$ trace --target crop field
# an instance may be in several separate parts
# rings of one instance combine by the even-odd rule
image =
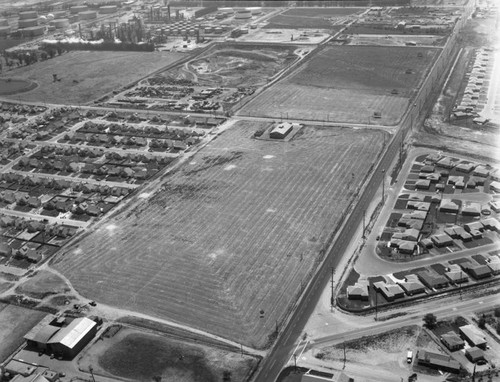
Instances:
[[[287,10],[284,12],[271,18],[265,28],[278,29],[283,29],[288,28],[295,29],[299,28],[328,29],[342,21],[347,17],[365,11],[361,8],[298,8]]]
[[[320,52],[289,77],[270,88],[249,103],[240,111],[240,115],[256,115],[279,118],[284,116],[288,118],[309,119],[356,123],[375,123],[387,125],[397,124],[440,50],[429,48],[418,48],[358,46],[328,46]],[[375,111],[381,113],[381,119],[370,120]]]
[[[206,54],[180,66],[163,73],[166,77],[176,80],[186,79],[200,86],[217,87],[237,87],[262,86],[271,78],[285,67],[298,58],[294,51],[298,48],[294,46],[285,47],[275,46],[265,46],[257,45],[231,45],[211,50]]]
[[[213,382],[223,380],[224,371],[229,371],[234,381],[244,381],[258,363],[256,358],[236,352],[209,347],[199,343],[196,344],[175,339],[146,333],[122,327],[111,339],[104,336],[102,341],[97,341],[79,361],[79,367],[84,370],[88,370],[89,366],[95,367],[95,373],[109,377],[118,377],[136,381],[151,381],[160,376],[164,381],[189,382]]]
[[[5,72],[2,78],[12,78],[29,80],[38,83],[38,87],[31,91],[18,94],[12,97],[17,100],[32,101],[40,101],[49,103],[68,104],[83,104],[94,100],[118,88],[143,77],[154,71],[158,70],[184,57],[183,53],[165,52],[98,52],[77,51],[65,53],[52,59],[21,67]],[[52,74],[56,74],[62,80],[54,82]]]
[[[240,121],[205,147],[174,173],[159,179],[157,191],[134,198],[129,206],[112,218],[99,224],[87,235],[57,256],[52,265],[69,277],[74,287],[85,296],[104,303],[180,322],[254,347],[265,347],[268,337],[275,329],[315,268],[355,191],[366,177],[381,151],[384,139],[383,131],[355,130],[334,127],[316,128],[306,126],[289,142],[260,141],[251,138],[256,131],[269,126],[265,123]],[[261,308],[265,315],[259,317]]]

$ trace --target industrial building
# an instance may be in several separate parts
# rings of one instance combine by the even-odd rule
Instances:
[[[97,331],[97,323],[85,317],[73,319],[67,326],[65,320],[57,319],[53,316],[47,316],[29,332],[24,337],[27,342],[28,346],[43,352],[56,355],[65,359],[72,359],[86,346],[95,335]]]
[[[482,334],[474,325],[470,324],[468,325],[462,326],[459,328],[460,332],[470,345],[472,347],[477,347],[485,350],[487,342]]]

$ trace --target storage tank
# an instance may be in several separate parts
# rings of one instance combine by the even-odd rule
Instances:
[[[18,27],[21,28],[26,28],[36,26],[38,25],[38,19],[34,18],[36,19],[19,19],[18,22]]]
[[[178,35],[179,31],[177,28],[173,28],[175,29],[172,29],[172,35]]]
[[[109,14],[117,12],[117,6],[115,5],[110,5],[108,6],[101,6],[99,9],[99,13],[105,14]]]
[[[9,26],[0,26],[0,36],[4,37],[11,33],[11,27]]]
[[[34,27],[30,27],[22,29],[22,33],[26,36],[34,37],[35,36],[40,36],[44,34],[45,28],[44,26],[32,26]]]
[[[223,8],[218,8],[218,11],[225,14],[233,14],[234,12],[233,8],[227,7],[221,7]]]
[[[77,13],[88,11],[88,6],[84,5],[76,5],[78,6],[74,6],[70,7],[70,13],[73,14],[79,14]]]
[[[189,28],[188,33],[190,36],[195,36],[196,32],[195,29],[190,29]]]
[[[242,10],[238,10],[235,15],[235,19],[250,19],[252,16],[251,11],[247,9],[240,9]]]
[[[7,19],[2,19],[4,18],[0,19],[0,26],[9,26]]]
[[[214,27],[214,32],[217,34],[221,34],[223,31],[224,30],[220,27],[216,27],[215,29]]]
[[[48,16],[46,16],[49,21],[54,19],[54,15],[50,13],[48,14],[46,15]]]
[[[66,12],[64,11],[55,11],[51,13],[54,15],[54,19],[61,19],[66,17]]]
[[[30,19],[35,19],[38,17],[38,13],[35,11],[27,11],[23,12],[20,12],[19,15],[19,19],[23,20]]]
[[[262,12],[262,8],[260,7],[249,7],[245,9],[250,10],[251,14],[254,15],[260,15]]]
[[[56,30],[55,26],[51,25],[48,26],[48,31],[51,32],[52,32]]]
[[[210,34],[213,33],[213,28],[210,26],[206,26],[205,28],[204,26],[204,31],[206,34]]]
[[[69,26],[69,20],[65,18],[61,19],[55,19],[50,22],[50,24],[54,26],[57,29],[64,28]]]
[[[47,17],[42,15],[43,16],[39,16],[38,18],[39,24],[46,24],[48,20],[47,21]]]
[[[181,29],[180,33],[183,37],[184,36],[187,34],[187,30],[185,29]]]
[[[96,19],[97,17],[97,12],[95,11],[90,10],[88,11],[84,11],[79,13],[78,15],[80,20],[89,20]]]

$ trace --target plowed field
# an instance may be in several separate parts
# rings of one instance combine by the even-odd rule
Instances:
[[[161,190],[100,225],[90,234],[58,256],[54,266],[68,276],[78,291],[89,298],[109,304],[169,319],[217,334],[256,347],[264,346],[268,335],[274,331],[276,320],[280,322],[313,268],[317,266],[317,258],[351,200],[354,192],[366,176],[382,148],[383,136],[381,131],[305,127],[290,142],[273,142],[250,139],[253,133],[266,125],[254,122],[239,122],[203,149],[177,171],[161,179]],[[265,311],[264,318],[258,317],[261,309]]]
[[[429,48],[385,47],[377,46],[328,46],[297,70],[294,74],[265,91],[262,95],[249,102],[239,113],[243,115],[249,114],[279,118],[287,113],[289,118],[323,120],[354,123],[368,123],[375,112],[381,112],[381,119],[376,120],[378,124],[393,125],[398,122],[432,64],[440,49]]]

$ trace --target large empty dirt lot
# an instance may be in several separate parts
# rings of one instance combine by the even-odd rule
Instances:
[[[266,46],[254,44],[240,45],[236,44],[216,47],[199,57],[185,64],[169,70],[160,75],[176,80],[183,79],[189,80],[200,86],[219,87],[235,87],[262,86],[277,73],[299,57],[293,53],[297,48],[296,46]]]
[[[370,123],[370,117],[376,112],[381,112],[381,117],[376,123],[392,126],[398,122],[412,97],[413,97],[438,53],[440,49],[426,48],[388,47],[372,46],[327,46],[305,64],[300,67],[295,74],[267,90],[259,97],[247,104],[240,113],[244,115],[251,114],[278,118],[286,113],[289,118],[324,120],[355,123]]]
[[[271,18],[265,28],[282,29],[288,28],[292,29],[303,28],[326,29],[331,27],[347,17],[365,11],[365,8],[323,8],[318,7],[314,8],[301,8],[289,9]]]
[[[355,190],[367,175],[381,150],[384,139],[382,132],[336,128],[319,128],[305,127],[290,142],[276,142],[251,139],[256,130],[265,126],[261,123],[239,122],[203,149],[175,173],[164,177],[161,189],[152,195],[139,195],[140,203],[97,226],[95,230],[58,256],[54,266],[68,276],[74,285],[83,295],[101,302],[174,320],[253,346],[264,346],[271,332],[299,291],[309,272],[317,263],[318,256],[341,217]],[[265,311],[264,318],[258,318],[261,308]]]
[[[185,57],[183,53],[165,52],[100,52],[76,51],[63,54],[54,58],[31,65],[20,67],[5,73],[2,77],[24,79],[36,82],[39,86],[34,90],[12,96],[12,98],[27,101],[36,101],[60,104],[71,104],[75,105],[87,103],[123,86],[149,74]],[[56,82],[53,81],[53,74],[57,74],[61,80]]]

